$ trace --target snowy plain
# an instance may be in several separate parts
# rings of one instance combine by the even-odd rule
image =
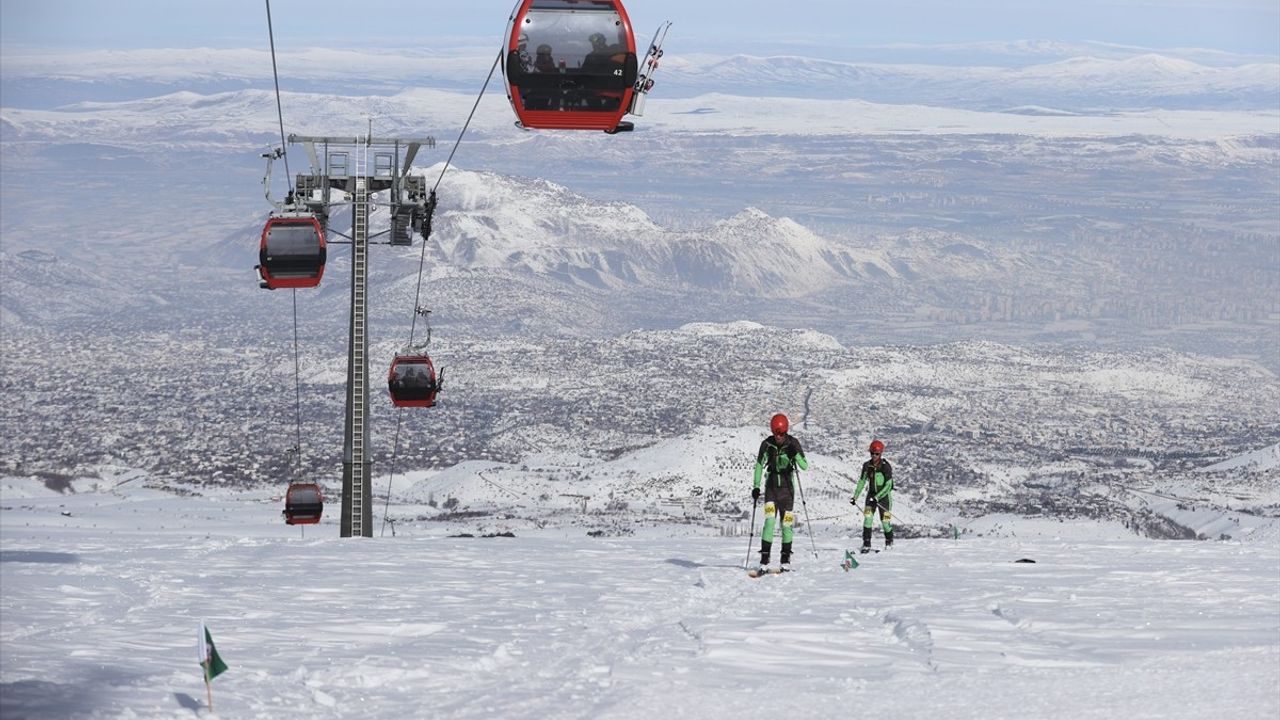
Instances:
[[[436,523],[402,526],[396,536],[340,540],[335,502],[320,525],[301,530],[281,523],[279,499],[265,492],[185,498],[119,480],[74,481],[66,494],[47,489],[37,480],[7,479],[0,525],[0,716],[7,718],[522,718],[763,717],[848,718],[868,713],[888,718],[1274,718],[1280,711],[1280,547],[1273,532],[1238,541],[1151,541],[1109,524],[990,517],[975,521],[956,539],[905,539],[844,572],[844,551],[855,547],[851,515],[796,534],[795,572],[751,580],[743,572],[750,540],[688,526],[652,526],[625,537],[590,537],[564,526],[517,532],[515,537],[457,537],[466,526]],[[211,713],[195,655],[196,629],[203,618],[230,670],[214,680]]]

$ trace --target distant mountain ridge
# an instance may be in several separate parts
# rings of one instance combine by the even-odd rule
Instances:
[[[756,208],[748,208],[701,231],[673,231],[660,227],[636,207],[627,204],[592,202],[553,183],[457,170],[450,171],[444,190],[448,195],[436,217],[429,249],[434,260],[462,268],[493,268],[546,275],[599,288],[645,285],[673,289],[689,287],[768,297],[792,297],[814,293],[839,282],[858,278],[898,276],[890,261],[875,253],[858,253],[827,240],[788,218],[774,218]]]
[[[886,47],[884,60],[841,61],[794,55],[750,55],[682,54],[678,44],[668,50],[660,77],[662,97],[717,93],[817,98],[863,99],[872,102],[923,104],[985,110],[1028,104],[1078,108],[1267,109],[1276,107],[1280,94],[1280,64],[1246,56],[1215,56],[1205,51],[1155,51],[1139,48],[1030,42],[1006,44],[991,54],[1017,64],[995,64],[987,58],[962,59],[966,64],[902,60],[902,52]],[[247,86],[270,87],[270,57],[262,50],[196,48],[60,53],[22,52],[7,54],[3,77],[12,88],[65,83],[149,87],[153,95],[165,88],[239,89]],[[459,48],[451,54],[389,49],[304,48],[279,53],[286,70],[286,89],[316,89],[328,84],[347,92],[360,87],[381,95],[408,87],[459,90],[474,87],[491,58],[473,48]],[[863,58],[875,58],[874,48],[858,54]]]
[[[932,80],[946,95],[917,92],[895,80],[890,94],[845,92],[817,99],[798,96],[791,80],[759,78],[739,87],[721,83],[655,96],[642,122],[645,132],[689,135],[852,136],[881,135],[1022,135],[1032,137],[1127,137],[1136,135],[1196,141],[1275,136],[1280,90],[1264,92],[1255,103],[1236,89],[1222,90],[1224,102],[1179,102],[1166,107],[1158,95],[1145,96],[1128,101],[1084,96],[1068,88],[1020,93],[1012,83],[994,82],[994,93],[968,87],[961,80],[944,73]],[[52,109],[0,108],[0,120],[10,167],[64,160],[76,146],[96,151],[105,169],[118,170],[122,161],[140,165],[157,150],[255,152],[280,144],[275,95],[267,89],[242,89],[205,95],[185,90],[119,102],[79,102]],[[457,91],[417,88],[401,89],[393,94],[373,94],[366,88],[362,96],[284,91],[282,98],[288,131],[302,135],[366,134],[368,116],[379,117],[379,135],[421,137],[425,128],[458,128],[475,103],[474,95]],[[468,137],[506,144],[555,144],[538,135],[513,135],[511,108],[500,91],[483,97],[469,126]],[[1090,81],[1080,84],[1091,93],[1102,86]],[[366,115],[350,113],[354,102]],[[579,145],[594,145],[584,137]]]
[[[910,103],[991,111],[1013,105],[1043,105],[1071,110],[1158,107],[1172,109],[1271,109],[1280,102],[1280,63],[1259,63],[1228,67],[1214,67],[1151,53],[1118,59],[1078,57],[1023,67],[904,65],[841,62],[804,57],[738,55],[708,63],[677,60],[667,83],[680,93],[696,94],[713,92],[852,99],[884,103]]]

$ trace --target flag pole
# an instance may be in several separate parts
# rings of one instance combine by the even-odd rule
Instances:
[[[206,686],[207,703],[211,714],[213,711],[213,707],[211,689],[211,671],[212,667],[211,652],[207,640],[208,636],[206,626],[203,620],[201,620],[198,632],[198,648],[199,662],[202,672],[203,679]]]
[[[200,629],[198,641],[198,651],[206,688],[206,694],[210,712],[214,711],[213,706],[211,686],[211,681],[218,675],[228,669],[218,653],[206,625],[202,620],[200,624]]]

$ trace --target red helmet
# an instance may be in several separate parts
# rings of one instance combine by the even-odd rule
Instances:
[[[772,432],[777,435],[786,434],[789,428],[789,421],[786,415],[781,413],[779,413],[772,416],[770,423],[770,427]]]
[[[873,440],[870,444],[869,448],[869,452],[873,454],[882,454],[885,446],[883,442],[879,440]]]

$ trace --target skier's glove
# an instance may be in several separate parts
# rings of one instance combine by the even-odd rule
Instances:
[[[759,487],[753,487],[751,494],[753,501],[754,502],[758,501],[761,493]]]

